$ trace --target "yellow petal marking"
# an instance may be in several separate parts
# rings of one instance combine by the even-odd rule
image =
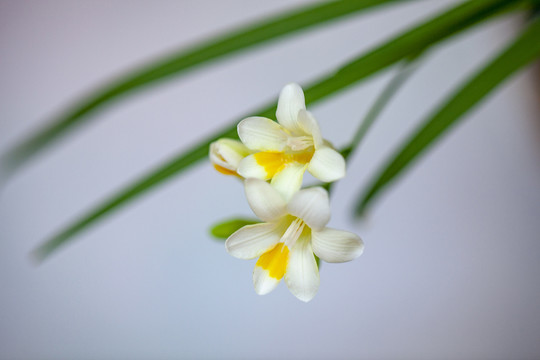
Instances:
[[[286,269],[288,261],[289,255],[289,248],[282,243],[278,243],[273,249],[267,252],[260,256],[256,264],[258,266],[265,270],[267,270],[270,277],[279,280],[284,276]]]
[[[294,161],[298,162],[302,164],[308,164],[311,160],[313,156],[314,152],[314,150],[310,151],[307,151],[299,153],[295,153],[288,156],[292,159],[289,161]]]
[[[281,152],[259,152],[254,155],[255,161],[256,159],[257,164],[263,167],[266,173],[268,178],[273,178],[275,174],[282,170],[285,165],[285,154]]]
[[[314,151],[303,151],[305,152],[293,153],[289,154],[281,152],[260,152],[253,155],[258,165],[262,166],[267,174],[267,178],[270,179],[274,177],[277,173],[283,170],[286,165],[292,162],[298,162],[304,164],[308,164],[313,156]]]
[[[240,177],[237,173],[237,172],[233,170],[227,169],[219,165],[215,164],[213,164],[214,168],[219,172],[226,175],[232,175]]]

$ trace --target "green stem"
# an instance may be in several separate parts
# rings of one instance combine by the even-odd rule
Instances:
[[[355,152],[378,117],[396,93],[416,69],[419,63],[418,56],[413,56],[405,60],[395,75],[377,98],[360,124],[349,145],[342,149],[341,152],[345,159],[347,159]]]

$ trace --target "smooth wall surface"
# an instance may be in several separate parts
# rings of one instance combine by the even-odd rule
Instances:
[[[511,79],[470,114],[379,199],[364,222],[353,221],[350,214],[356,197],[388,155],[450,91],[516,35],[523,21],[519,15],[493,21],[436,47],[379,119],[332,195],[332,227],[358,232],[367,244],[362,258],[347,264],[322,264],[320,293],[308,305],[299,301],[281,284],[271,295],[256,296],[250,279],[254,263],[229,257],[221,242],[209,238],[208,227],[214,222],[236,215],[252,216],[239,181],[217,174],[207,162],[172,180],[85,232],[41,266],[32,265],[28,254],[41,241],[121,187],[207,135],[274,98],[284,84],[294,81],[305,84],[412,24],[457,1],[412,1],[349,18],[212,64],[131,97],[99,113],[91,122],[43,153],[14,176],[0,192],[0,359],[239,359],[300,358],[319,359],[536,359],[540,357],[540,219],[540,137],[538,75],[531,67]],[[79,96],[122,71],[167,52],[307,1],[18,1],[0,0],[0,151],[6,151]],[[391,69],[310,109],[320,122],[324,136],[338,146],[344,145],[395,69]]]

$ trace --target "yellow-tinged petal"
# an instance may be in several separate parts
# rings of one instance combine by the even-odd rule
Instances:
[[[283,198],[287,201],[301,188],[304,174],[308,165],[296,162],[289,163],[280,171],[272,178],[271,185],[280,193]]]
[[[311,160],[314,154],[314,152],[310,151],[306,151],[304,152],[297,153],[291,154],[289,156],[289,161],[292,162],[297,162],[303,164],[308,164]]]
[[[277,172],[281,171],[285,166],[288,161],[288,157],[284,153],[280,152],[261,152],[254,154],[254,158],[258,165],[264,168],[268,179],[273,178]]]
[[[266,171],[264,167],[259,164],[255,158],[254,154],[246,157],[240,162],[237,170],[238,174],[245,178],[254,178],[264,180],[268,180],[269,178]]]
[[[304,165],[309,163],[313,156],[313,151],[309,151],[293,153],[276,152],[272,151],[270,152],[259,152],[248,156],[243,159],[238,167],[238,173],[245,178],[256,178],[266,180],[273,178],[291,164],[299,164]]]
[[[261,255],[256,264],[256,266],[261,268],[267,271],[269,276],[279,281],[285,274],[287,266],[289,255],[289,248],[282,243],[278,243],[273,249]]]
[[[262,295],[269,293],[278,285],[286,270],[289,256],[289,250],[283,243],[279,243],[271,250],[262,255],[257,262],[254,268],[253,275],[253,282],[256,293]]]
[[[257,163],[264,168],[267,174],[268,178],[273,178],[278,172],[282,171],[287,164],[293,163],[308,164],[313,156],[313,152],[303,152],[291,154],[287,154],[280,152],[260,152],[253,155]]]
[[[214,168],[220,173],[226,175],[233,175],[241,178],[241,176],[235,171],[227,169],[221,166],[220,165],[214,164]]]
[[[236,171],[241,160],[250,154],[250,150],[239,141],[231,139],[224,138],[216,141],[211,144],[209,154],[210,159],[217,171],[227,175],[237,175]]]

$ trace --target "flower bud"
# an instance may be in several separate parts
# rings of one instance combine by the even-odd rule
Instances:
[[[234,175],[238,176],[237,171],[238,165],[243,158],[251,154],[251,151],[239,141],[236,140],[223,138],[218,140],[210,145],[210,150],[209,157],[214,166],[217,171],[226,175]]]

